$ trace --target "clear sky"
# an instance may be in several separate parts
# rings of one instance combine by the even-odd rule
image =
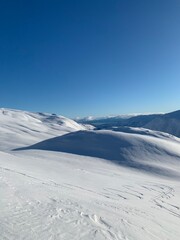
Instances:
[[[180,0],[20,0],[1,0],[0,5],[0,107],[16,108],[32,111],[52,112],[71,117],[92,115],[97,116],[112,114],[122,114],[138,112],[166,112],[180,109]]]

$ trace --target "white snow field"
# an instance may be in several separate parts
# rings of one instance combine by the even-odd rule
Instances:
[[[64,240],[102,240],[106,239],[125,240],[180,240],[180,138],[164,133],[140,128],[125,128],[120,131],[100,130],[101,131],[89,130],[90,126],[86,127],[66,118],[53,114],[33,113],[22,111],[6,109],[0,109],[0,239],[5,240],[53,240],[57,239]]]

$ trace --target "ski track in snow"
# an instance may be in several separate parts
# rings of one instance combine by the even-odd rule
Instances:
[[[61,194],[63,188],[75,194],[76,190],[85,192],[89,192],[96,195],[97,193],[72,184],[63,183],[61,184],[51,180],[45,181],[29,175],[6,168],[1,168],[0,175],[1,189],[5,189],[5,193],[10,201],[6,204],[2,199],[0,204],[4,206],[2,214],[6,216],[4,219],[0,219],[1,222],[0,229],[2,239],[89,239],[124,239],[128,240],[133,238],[127,236],[130,230],[144,232],[146,239],[161,239],[145,227],[141,227],[129,218],[124,218],[125,210],[128,215],[144,217],[145,220],[150,217],[141,208],[136,206],[126,207],[119,205],[119,199],[125,202],[134,199],[141,201],[146,200],[150,203],[152,208],[157,208],[179,218],[179,206],[170,204],[169,201],[176,194],[172,187],[163,184],[145,183],[147,184],[122,185],[119,189],[109,188],[102,189],[102,192],[108,194],[112,207],[108,201],[105,208],[111,209],[115,208],[119,211],[118,222],[118,227],[113,227],[113,222],[111,222],[97,213],[86,208],[78,202],[71,199],[72,198],[65,199]],[[29,199],[23,191],[19,191],[11,180],[19,177],[23,181],[25,186],[31,185],[32,189],[37,188],[41,193],[48,196],[45,201],[37,198]],[[105,194],[97,194],[101,196],[96,205],[103,208]],[[54,188],[52,196],[46,194]],[[54,190],[56,193],[54,196]]]
[[[119,239],[119,238],[108,223],[100,217],[95,214],[87,214],[88,210],[84,210],[77,202],[74,203],[70,200],[62,201],[64,200],[58,200],[53,198],[49,198],[49,201],[45,204],[42,202],[37,200],[35,201],[30,201],[22,195],[18,191],[12,183],[9,183],[8,179],[3,176],[2,172],[5,173],[7,171],[13,174],[18,174],[31,179],[30,183],[28,184],[32,184],[32,179],[37,182],[40,182],[40,180],[28,175],[13,171],[5,168],[6,169],[1,169],[1,186],[6,186],[11,195],[12,199],[16,199],[17,203],[15,204],[8,203],[6,207],[11,214],[5,219],[4,224],[2,224],[0,228],[7,231],[1,231],[1,237],[4,239],[32,239],[32,237],[35,239],[39,239],[43,238],[48,239],[69,239],[71,236],[74,239],[80,239],[79,236],[85,240],[86,235],[88,240],[89,238],[96,239]],[[65,224],[67,228],[72,230],[72,233],[68,231],[69,232],[65,233],[63,228],[58,228],[63,224]],[[41,182],[41,184],[50,187],[52,186],[52,182],[48,183]],[[25,237],[27,233],[26,232],[27,230],[30,231],[30,237]],[[53,182],[54,186],[62,187],[62,186]],[[87,229],[86,231],[82,230],[82,227]],[[77,232],[77,236],[73,233]],[[14,233],[14,228],[16,230]]]
[[[180,240],[180,187],[178,179],[179,173],[180,140],[167,134],[141,129],[130,129],[126,132],[100,131],[86,131],[90,126],[83,126],[69,119],[54,114],[32,113],[14,110],[0,109],[0,231],[0,239],[5,240],[126,240]],[[119,160],[119,152],[123,160],[117,165],[110,160]],[[128,156],[132,158],[129,165],[123,165],[124,161],[129,160]],[[35,150],[31,147],[35,145],[39,147]],[[56,151],[52,150],[56,143]],[[19,147],[19,151],[11,151]],[[104,158],[108,153],[108,158]],[[136,167],[141,166],[141,170]]]

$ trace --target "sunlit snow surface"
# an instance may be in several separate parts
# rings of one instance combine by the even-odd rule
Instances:
[[[24,239],[43,240],[56,239],[69,240],[73,239],[80,240],[102,239],[149,240],[180,240],[180,139],[164,133],[141,129],[130,128],[120,132],[108,131],[93,131],[66,118],[53,115],[40,113],[36,114],[20,111],[1,109],[0,116],[0,239],[20,240]]]

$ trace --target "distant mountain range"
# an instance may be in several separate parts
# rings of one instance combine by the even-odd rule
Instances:
[[[121,127],[138,127],[147,128],[153,130],[161,131],[164,132],[180,137],[180,110],[176,111],[164,114],[159,114],[139,115],[136,116],[126,115],[111,117],[104,117],[96,119],[90,119],[86,118],[77,120],[79,123],[90,124],[94,126],[98,129],[113,129]]]

